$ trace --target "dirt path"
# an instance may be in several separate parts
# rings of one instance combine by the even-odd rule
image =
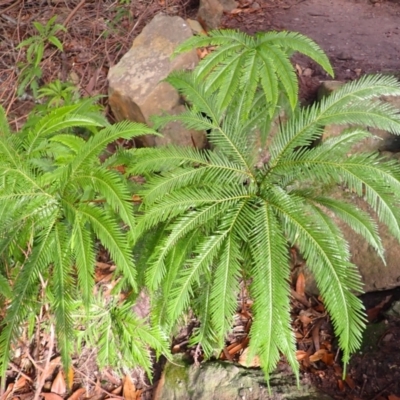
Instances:
[[[241,27],[250,32],[273,29],[297,31],[314,39],[326,52],[335,68],[336,78],[341,79],[353,79],[363,73],[382,72],[400,73],[400,1],[352,0],[255,0],[263,12],[262,18],[258,15],[243,13],[235,15],[227,15],[224,22],[227,27]]]

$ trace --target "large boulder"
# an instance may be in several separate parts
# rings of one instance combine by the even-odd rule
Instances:
[[[158,14],[143,30],[135,39],[131,48],[122,58],[118,64],[111,68],[108,75],[109,85],[109,103],[115,116],[118,121],[127,119],[151,125],[150,116],[166,113],[176,115],[184,110],[184,103],[178,92],[169,84],[163,81],[173,70],[193,70],[198,63],[196,50],[184,53],[171,60],[171,56],[178,45],[192,36],[192,31],[186,22],[180,17]],[[164,137],[147,136],[141,139],[140,145],[148,146],[161,145],[169,143],[183,145],[195,146],[201,149],[205,144],[205,133],[189,130],[177,123],[172,123],[163,130]]]
[[[152,400],[239,400],[243,399],[250,400],[331,400],[332,398],[322,393],[312,386],[304,376],[298,388],[294,374],[287,370],[287,366],[283,365],[270,375],[270,394],[267,386],[264,373],[259,369],[249,369],[227,362],[206,362],[198,366],[185,364],[180,356],[176,356],[173,362],[167,363],[158,386]]]

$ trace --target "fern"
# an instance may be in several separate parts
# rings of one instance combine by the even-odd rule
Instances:
[[[0,246],[1,252],[0,287],[10,303],[1,325],[0,344],[0,375],[4,377],[9,361],[11,345],[19,338],[21,329],[31,315],[37,315],[44,303],[50,304],[50,316],[55,323],[58,347],[61,353],[64,367],[68,371],[77,335],[73,311],[78,301],[86,311],[86,318],[96,318],[93,295],[95,260],[99,242],[107,249],[117,267],[117,274],[121,276],[120,287],[137,290],[137,276],[131,248],[133,242],[135,223],[128,180],[114,169],[110,162],[106,165],[101,163],[99,157],[108,144],[119,138],[129,138],[144,134],[156,134],[153,130],[143,125],[125,121],[111,126],[98,111],[93,99],[53,109],[43,107],[33,112],[24,127],[18,132],[12,133],[6,121],[4,110],[0,107],[0,217]],[[99,354],[100,364],[118,365],[122,353],[126,365],[140,364],[150,373],[151,363],[148,345],[154,345],[158,352],[169,353],[160,330],[145,327],[142,322],[129,316],[128,308],[132,306],[132,302],[103,306],[103,317],[113,324],[112,335],[121,335],[120,339],[109,344],[111,355]],[[135,343],[130,335],[140,331],[141,341]],[[102,339],[96,336],[97,343],[89,343],[96,346]],[[125,349],[116,349],[118,344]]]
[[[250,112],[257,89],[261,87],[264,93],[270,115],[272,117],[281,95],[285,93],[293,110],[297,106],[298,88],[295,71],[288,57],[294,52],[300,52],[306,55],[318,63],[333,77],[333,71],[328,59],[315,42],[299,33],[289,32],[268,32],[258,33],[253,37],[241,32],[230,30],[216,30],[209,32],[208,36],[195,36],[178,46],[176,53],[190,50],[194,47],[218,46],[211,54],[200,62],[196,72],[197,77],[204,82],[204,89],[208,94],[216,93],[216,101],[220,109],[226,108],[234,97],[243,95],[241,116],[246,117]]]
[[[183,115],[156,117],[156,127],[175,119],[192,129],[208,129],[212,150],[199,150],[176,147],[131,150],[134,162],[130,172],[145,174],[147,182],[142,192],[144,200],[137,228],[144,236],[149,229],[163,228],[147,265],[146,282],[153,295],[153,318],[171,332],[190,308],[196,312],[201,324],[191,342],[200,342],[207,357],[220,351],[236,310],[236,298],[241,277],[251,277],[250,294],[254,301],[253,310],[254,320],[250,333],[250,351],[259,356],[267,378],[283,353],[294,370],[298,374],[294,336],[290,329],[289,252],[290,246],[297,245],[307,260],[332,319],[346,365],[351,353],[359,347],[366,320],[363,305],[354,293],[362,290],[358,268],[351,263],[348,244],[330,216],[331,211],[370,243],[383,258],[383,250],[375,222],[367,212],[359,210],[345,194],[340,198],[332,197],[329,187],[336,192],[345,187],[364,200],[400,241],[400,165],[374,154],[348,154],[349,148],[371,134],[363,127],[371,126],[400,135],[400,113],[380,100],[381,95],[400,96],[400,84],[396,79],[386,76],[368,76],[346,85],[319,103],[306,108],[295,108],[286,123],[282,124],[278,133],[270,138],[269,157],[260,164],[258,157],[259,136],[268,125],[262,115],[276,113],[277,87],[281,84],[294,108],[297,94],[294,88],[294,75],[289,71],[288,50],[301,51],[318,61],[331,73],[329,62],[314,43],[300,35],[285,32],[258,34],[254,38],[232,31],[216,31],[205,37],[192,38],[179,48],[186,51],[194,46],[217,45],[217,49],[203,60],[193,73],[173,73],[167,80],[192,104]],[[354,125],[340,136],[326,141],[315,148],[310,147],[327,123]]]

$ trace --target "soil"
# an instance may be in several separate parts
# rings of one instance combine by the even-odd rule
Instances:
[[[156,13],[162,11],[168,14],[195,18],[199,0],[106,0],[68,1],[0,0],[0,103],[5,109],[14,128],[20,127],[35,102],[28,89],[20,99],[16,95],[19,71],[17,65],[25,60],[24,52],[16,48],[19,42],[36,33],[31,25],[33,21],[47,22],[53,15],[58,15],[69,31],[59,36],[65,46],[63,55],[47,47],[41,67],[44,73],[39,84],[45,84],[54,79],[71,80],[78,86],[82,96],[107,95],[107,72],[128,50],[133,40]],[[366,73],[392,73],[400,76],[400,0],[241,0],[234,12],[224,14],[221,27],[240,29],[249,33],[272,30],[284,30],[297,31],[314,39],[329,56],[335,72],[335,78],[341,80],[352,80]],[[386,316],[384,312],[391,302],[400,297],[399,290],[388,293],[369,294],[364,298],[370,321],[362,351],[354,355],[348,368],[348,374],[345,380],[341,379],[341,370],[337,363],[319,361],[302,365],[303,369],[312,375],[316,384],[336,399],[400,400],[400,318]],[[330,78],[307,58],[298,56],[293,59],[299,73],[301,88],[300,97],[305,104],[313,101],[320,81]],[[115,387],[120,380],[106,371],[99,378],[91,371],[86,374],[85,386],[95,385],[97,379],[106,382],[99,391],[99,398],[105,398],[109,387]],[[21,377],[20,367],[14,363],[8,378]],[[144,384],[143,399],[151,399],[151,390]],[[32,398],[32,390],[19,395],[14,394],[15,398]],[[329,351],[334,353],[336,349],[333,339]],[[107,111],[107,97],[103,101]],[[294,308],[294,314],[300,312]]]

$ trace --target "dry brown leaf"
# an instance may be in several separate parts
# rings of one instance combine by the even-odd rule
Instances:
[[[297,350],[296,353],[296,357],[297,361],[300,361],[306,359],[308,357],[308,353],[305,351],[301,350]]]
[[[67,385],[66,384],[63,372],[60,370],[57,375],[52,384],[51,388],[51,392],[56,393],[60,395],[64,395],[66,392]]]
[[[297,294],[302,295],[300,296],[305,296],[305,277],[303,273],[301,272],[298,276],[296,283],[296,290]]]
[[[127,400],[137,400],[137,391],[135,386],[133,382],[132,381],[131,377],[127,374],[125,377],[123,385],[123,397]]]
[[[312,319],[304,313],[300,313],[299,317],[298,317],[301,322],[304,328],[305,327],[306,327],[311,323]]]
[[[15,383],[14,388],[13,388],[15,392],[17,392],[21,390],[25,387],[27,383],[27,379],[25,377],[21,376]]]
[[[80,388],[74,392],[67,400],[82,400],[86,394],[86,389],[84,388]]]
[[[111,394],[118,395],[120,395],[122,393],[123,387],[121,386],[119,386],[117,387],[111,391]]]
[[[234,15],[237,14],[244,12],[244,10],[239,8],[234,8],[236,9],[233,9],[230,13]]]
[[[52,377],[57,367],[59,367],[61,364],[61,357],[59,356],[50,361],[50,362],[46,371],[46,373],[45,380],[46,380]]]
[[[327,352],[325,349],[321,349],[317,351],[314,354],[310,355],[309,359],[310,359],[311,362],[315,362],[321,360],[323,357]]]
[[[395,395],[392,394],[388,396],[388,400],[400,400],[400,397],[399,397]]]
[[[14,387],[14,383],[10,383],[12,384],[9,384],[6,391],[1,398],[1,400],[6,399],[7,399],[9,394],[13,391]]]
[[[338,379],[338,387],[340,391],[344,391],[345,389],[344,384],[342,379]]]
[[[239,358],[238,363],[248,368],[259,367],[260,367],[260,360],[258,355],[254,356],[250,361],[248,358],[249,348],[247,347],[242,353]]]
[[[63,400],[63,398],[59,395],[55,393],[50,393],[42,392],[40,395],[44,397],[44,400]]]
[[[356,385],[354,381],[350,375],[346,375],[345,380],[345,381],[349,387],[353,390],[355,389]]]
[[[367,317],[369,322],[371,322],[375,321],[378,317],[382,310],[392,298],[392,295],[388,295],[390,296],[386,296],[379,304],[374,307],[367,310]]]

